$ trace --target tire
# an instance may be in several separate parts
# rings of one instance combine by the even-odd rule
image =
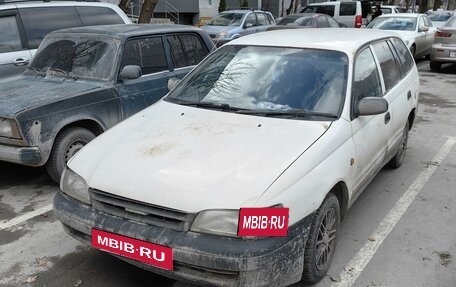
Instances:
[[[412,45],[410,48],[410,52],[413,58],[414,59],[415,59],[416,49],[415,45]]]
[[[435,62],[431,61],[430,64],[430,69],[433,71],[440,71],[441,69],[442,64],[438,62]]]
[[[55,182],[59,183],[61,175],[69,159],[84,146],[88,143],[95,138],[95,134],[88,130],[84,128],[75,127],[71,127],[63,130],[58,134],[54,142],[53,148],[50,156],[46,165],[46,168],[49,175]]]
[[[305,284],[313,284],[321,280],[326,275],[333,257],[337,242],[336,238],[338,231],[340,220],[340,207],[338,199],[333,193],[329,193],[315,214],[311,224],[309,236],[305,246],[304,257],[304,264],[302,280]],[[328,228],[331,232],[327,232]]]
[[[394,168],[399,168],[402,164],[404,160],[405,155],[407,146],[409,129],[409,123],[407,119],[406,125],[405,125],[398,149],[397,153],[396,154],[391,160],[388,164],[389,167]]]

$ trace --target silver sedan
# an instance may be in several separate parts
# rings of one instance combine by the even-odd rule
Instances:
[[[440,70],[442,63],[456,63],[456,16],[452,16],[447,22],[444,26],[443,26],[435,33],[434,42],[432,46],[431,59],[430,66],[431,70],[436,71]]]
[[[375,29],[387,30],[396,32],[406,44],[414,58],[418,58],[424,56],[430,56],[434,35],[437,29],[432,23],[426,15],[413,13],[398,13],[396,14],[390,14],[382,15],[374,19],[366,28]]]

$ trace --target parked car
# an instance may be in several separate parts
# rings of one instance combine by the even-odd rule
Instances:
[[[334,18],[337,22],[342,24],[348,27],[352,27],[359,28],[364,27],[368,24],[372,17],[372,13],[370,3],[367,1],[334,1],[328,2],[314,3],[310,4],[301,11],[301,13],[319,13],[328,15]]]
[[[430,65],[431,70],[435,71],[439,71],[443,63],[456,63],[456,15],[453,15],[435,34],[431,52]]]
[[[454,15],[454,11],[449,11],[439,10],[437,11],[433,11],[426,13],[426,14],[431,21],[435,27],[439,28],[443,26],[450,18],[450,17]]]
[[[272,26],[267,29],[268,31],[281,29],[304,28],[338,28],[341,26],[330,16],[325,14],[313,13],[301,13],[299,14],[293,14],[286,16],[279,21],[276,25]]]
[[[392,14],[403,13],[406,11],[403,11],[401,7],[393,5],[381,5],[380,7],[382,12],[382,16],[384,14]],[[375,12],[376,8],[376,6],[372,6],[372,11]]]
[[[24,74],[18,78],[1,84],[0,109],[0,160],[32,166],[40,166],[45,165],[51,178],[58,182],[68,159],[96,136],[126,118],[157,101],[167,93],[167,80],[174,77],[182,78],[195,65],[204,58],[214,46],[207,33],[198,28],[175,25],[129,25],[99,26],[72,28],[50,33],[42,42],[35,57]]]
[[[250,9],[246,9],[242,10],[229,10],[220,13],[216,16],[204,26],[201,28],[208,33],[216,45],[220,46],[234,39],[250,34],[266,31],[268,27],[276,23],[273,16],[270,12]]]
[[[423,14],[401,13],[397,14],[392,14],[382,15],[374,19],[367,27],[369,29],[376,29],[393,31],[399,34],[415,58],[417,58],[430,55],[434,34],[437,30],[427,16]]]
[[[409,50],[395,33],[362,29],[339,29],[323,28],[278,30],[242,37],[228,43],[211,54],[181,81],[165,98],[108,131],[86,146],[69,161],[61,182],[61,190],[54,198],[54,212],[69,234],[80,241],[117,255],[131,263],[172,278],[219,286],[284,286],[302,280],[313,284],[324,277],[333,258],[339,231],[339,222],[361,192],[386,163],[398,168],[404,160],[409,130],[413,126],[419,93],[418,72]],[[239,225],[240,209],[245,207],[289,210],[287,236],[241,237],[237,232],[246,225]]]
[[[55,30],[74,27],[113,24],[131,23],[127,16],[115,5],[104,3],[72,2],[8,2],[0,1],[0,44],[0,79],[20,75],[25,69],[34,55],[40,43],[46,34]]]

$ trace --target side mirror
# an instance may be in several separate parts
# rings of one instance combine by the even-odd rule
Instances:
[[[122,70],[120,74],[120,78],[123,80],[127,80],[136,79],[142,76],[142,72],[140,67],[137,65],[126,65]]]
[[[245,28],[249,28],[253,27],[253,24],[251,23],[246,23],[244,27]]]
[[[419,28],[419,32],[425,32],[429,31],[429,27],[425,26],[420,26]]]
[[[173,78],[168,79],[168,84],[167,82],[168,90],[170,91],[182,80],[176,77],[171,77]]]
[[[365,97],[359,101],[357,106],[358,110],[358,115],[360,116],[364,116],[375,115],[384,113],[388,111],[388,103],[384,98],[374,97]]]

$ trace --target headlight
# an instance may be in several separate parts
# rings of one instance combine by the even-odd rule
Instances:
[[[222,32],[221,32],[218,34],[218,38],[224,39],[222,38],[228,38],[228,32],[224,31]]]
[[[203,233],[208,233],[220,235],[231,236],[237,236],[239,214],[239,210],[207,210],[199,213],[195,219],[190,229],[192,231]]]
[[[11,119],[0,118],[0,137],[4,137],[20,139],[21,137],[15,121]]]
[[[88,186],[83,178],[71,170],[66,168],[63,173],[61,177],[60,186],[61,190],[66,194],[71,197],[82,202],[90,205],[89,187]]]

